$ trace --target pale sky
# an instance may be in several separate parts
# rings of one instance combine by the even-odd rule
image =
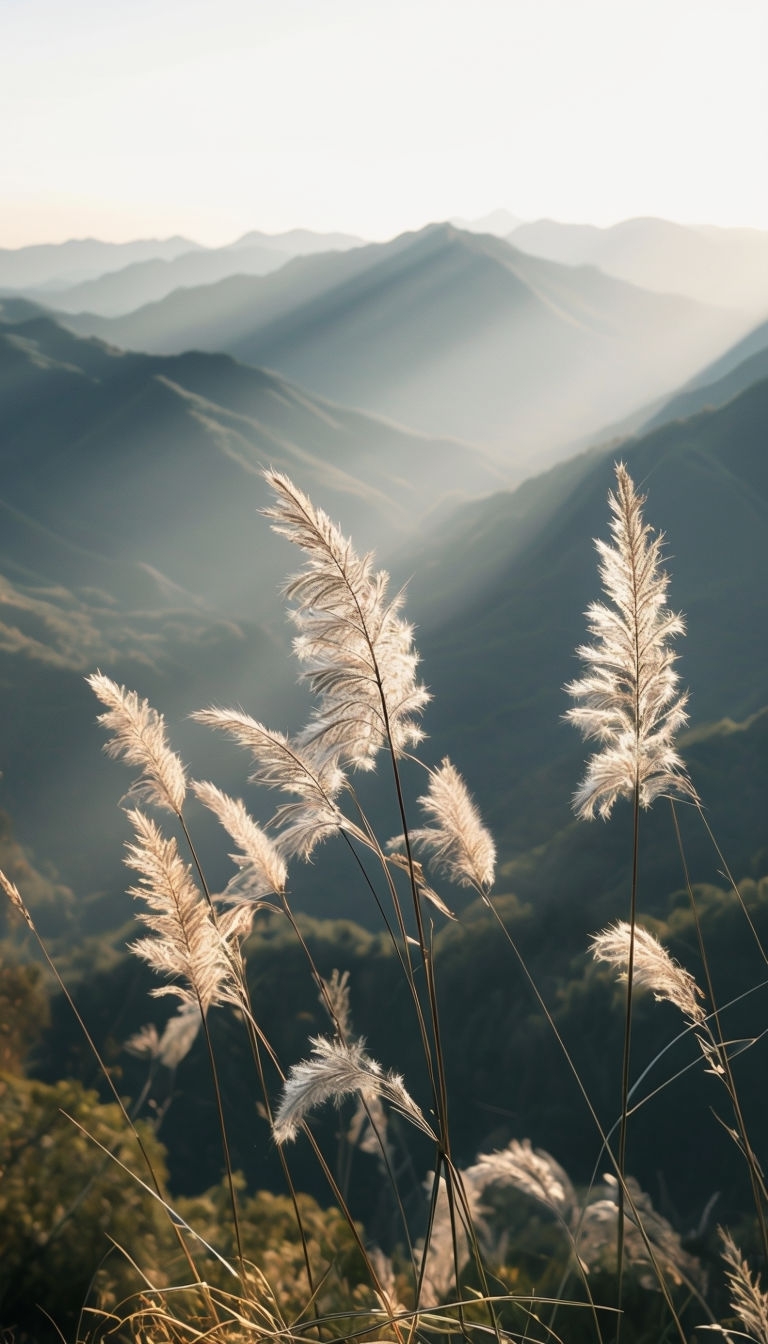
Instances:
[[[294,227],[344,230],[376,240],[452,216],[477,217],[502,206],[524,219],[549,217],[606,224],[634,215],[658,215],[678,221],[768,227],[768,0],[330,0],[0,0],[0,247],[92,236],[115,240],[182,233],[208,245],[226,243],[251,228],[274,232]]]

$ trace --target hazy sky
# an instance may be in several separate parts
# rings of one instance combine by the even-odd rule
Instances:
[[[296,226],[346,230],[375,239],[450,216],[476,217],[502,205],[523,218],[552,217],[605,224],[635,214],[655,214],[682,221],[768,226],[768,188],[765,172],[768,113],[768,0],[330,0],[0,0],[0,247],[94,235],[115,240],[182,233],[206,243],[225,243],[250,228],[277,231]]]

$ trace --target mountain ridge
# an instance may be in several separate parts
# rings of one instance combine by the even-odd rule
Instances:
[[[448,225],[434,225],[383,245],[373,244],[341,254],[296,259],[264,278],[226,280],[205,289],[181,291],[124,318],[110,321],[81,315],[63,319],[73,332],[96,335],[122,346],[166,353],[193,346],[226,351],[247,363],[273,368],[317,394],[389,417],[431,434],[450,434],[489,446],[518,469],[518,479],[545,466],[573,440],[667,388],[670,392],[743,331],[742,319],[701,308],[690,301],[651,294],[587,268],[568,268],[529,257],[490,235],[467,234]]]

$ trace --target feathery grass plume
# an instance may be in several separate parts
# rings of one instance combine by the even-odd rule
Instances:
[[[685,632],[682,617],[666,610],[668,576],[660,567],[664,534],[654,535],[641,516],[645,497],[638,494],[624,464],[617,463],[617,493],[609,492],[613,545],[597,539],[600,577],[612,607],[597,601],[587,609],[588,628],[595,641],[576,650],[588,668],[586,675],[564,687],[578,703],[565,713],[587,740],[596,739],[601,745],[588,762],[587,772],[572,802],[579,817],[608,817],[618,797],[633,797],[637,786],[640,805],[647,808],[657,796],[669,792],[695,798],[695,791],[674,748],[674,735],[686,722],[687,693],[680,693],[669,640]]]
[[[322,979],[323,989],[318,996],[321,1004],[329,1013],[335,1030],[342,1040],[346,1039],[351,1031],[351,1021],[349,975],[349,971],[340,972],[334,967],[329,980]]]
[[[468,1169],[466,1176],[473,1186],[482,1190],[493,1184],[510,1185],[543,1204],[561,1217],[567,1218],[576,1206],[576,1197],[571,1181],[562,1167],[544,1149],[533,1150],[529,1139],[511,1141],[505,1149],[479,1155],[477,1161]]]
[[[157,1057],[160,1063],[174,1070],[190,1051],[200,1031],[201,1025],[201,1017],[197,1003],[180,1003],[178,1010],[167,1022],[159,1041]]]
[[[723,1243],[722,1254],[727,1266],[726,1274],[731,1296],[731,1306],[751,1339],[761,1344],[768,1344],[768,1294],[761,1289],[759,1275],[753,1278],[747,1264],[729,1232],[719,1227],[719,1233]],[[730,1331],[722,1331],[730,1338]]]
[[[151,1059],[157,1059],[159,1048],[159,1034],[155,1024],[146,1024],[126,1040],[123,1047],[129,1054],[139,1058],[147,1057]]]
[[[186,782],[184,768],[180,759],[170,748],[167,741],[164,717],[151,707],[146,699],[140,699],[135,692],[126,690],[99,671],[85,679],[99,700],[107,707],[107,712],[98,716],[98,722],[114,735],[104,748],[108,755],[139,767],[142,773],[129,791],[128,795],[180,814],[186,794]]]
[[[384,570],[374,571],[372,554],[358,556],[340,530],[284,474],[269,470],[264,476],[276,495],[276,504],[264,512],[275,530],[300,547],[308,558],[305,569],[286,583],[286,597],[298,604],[292,616],[301,633],[294,642],[295,654],[307,666],[303,675],[320,700],[307,727],[301,732],[300,743],[321,751],[325,757],[363,769],[372,769],[378,752],[390,738],[396,755],[424,738],[416,719],[430,698],[426,688],[415,680],[418,656],[412,645],[413,628],[399,616],[404,601],[402,592],[387,599],[388,575]]]
[[[699,1001],[703,998],[703,993],[692,974],[679,965],[651,932],[636,924],[635,929],[633,980],[636,987],[650,989],[658,1001],[666,1000],[672,1002],[692,1024],[701,1024],[707,1015]],[[606,962],[620,972],[620,979],[626,979],[630,953],[631,927],[627,921],[619,921],[593,936],[589,946],[595,960]]]
[[[346,1133],[346,1139],[348,1143],[362,1152],[375,1156],[380,1160],[387,1158],[391,1161],[392,1155],[387,1135],[388,1131],[387,1115],[378,1097],[374,1097],[364,1103],[360,1097]]]
[[[659,1282],[646,1241],[640,1230],[640,1224],[657,1261],[677,1285],[688,1281],[703,1287],[704,1277],[700,1261],[684,1249],[680,1238],[671,1225],[654,1207],[650,1198],[632,1177],[626,1177],[626,1184],[630,1193],[632,1209],[637,1210],[637,1217],[628,1209],[624,1216],[624,1251],[628,1263],[638,1271],[640,1286],[651,1291],[659,1289]],[[616,1230],[619,1213],[618,1187],[616,1178],[607,1172],[596,1192],[598,1197],[584,1209],[577,1232],[578,1254],[586,1268],[611,1270],[616,1256]]]
[[[420,898],[428,901],[446,917],[455,921],[456,916],[443,900],[426,881],[422,864],[411,856],[410,861],[406,853],[390,853],[385,856],[388,865],[406,873],[409,879],[415,886]],[[399,835],[387,842],[389,848],[404,844],[403,835]]]
[[[313,1058],[292,1067],[284,1083],[283,1093],[274,1116],[273,1133],[276,1141],[281,1144],[295,1139],[308,1114],[316,1107],[331,1099],[337,1104],[349,1095],[358,1094],[366,1100],[381,1096],[434,1141],[436,1137],[420,1109],[407,1092],[401,1077],[391,1072],[385,1074],[378,1063],[365,1055],[363,1039],[345,1044],[336,1039],[311,1038]]]
[[[201,1018],[199,1006],[196,999],[192,1002],[182,1003],[168,1021],[161,1036],[154,1024],[146,1024],[126,1041],[123,1048],[129,1053],[138,1057],[147,1057],[160,1063],[171,1069],[176,1068],[189,1052],[200,1030]]]
[[[29,927],[33,928],[31,916],[25,904],[17,887],[0,868],[0,885],[10,901],[12,905],[22,916]]]
[[[435,820],[436,825],[412,830],[410,834],[411,843],[431,853],[435,865],[453,881],[463,886],[473,886],[483,891],[489,890],[494,880],[496,854],[493,839],[482,823],[477,809],[459,773],[446,756],[438,768],[429,772],[428,793],[417,800],[424,811]],[[390,843],[399,844],[401,840],[397,839]]]
[[[285,860],[273,842],[251,817],[242,801],[231,797],[208,781],[197,781],[192,784],[193,791],[202,804],[212,812],[239,848],[237,852],[229,856],[241,871],[228,885],[224,895],[231,901],[255,900],[267,894],[280,894],[285,890],[287,871]]]
[[[283,804],[278,808],[271,822],[280,832],[278,843],[282,853],[308,859],[319,842],[344,828],[365,844],[369,843],[363,832],[345,817],[335,800],[345,783],[345,776],[334,760],[318,759],[317,754],[281,733],[267,728],[241,711],[212,708],[192,714],[193,719],[228,734],[239,744],[251,752],[257,767],[249,777],[251,781],[295,795],[299,801]]]
[[[136,809],[127,813],[136,833],[136,842],[127,844],[126,863],[139,874],[139,884],[130,889],[130,894],[143,901],[148,908],[137,916],[156,936],[141,938],[131,945],[131,950],[144,959],[156,972],[180,980],[180,984],[165,985],[151,990],[154,996],[171,994],[206,1011],[214,1004],[239,1001],[233,979],[228,943],[247,931],[241,909],[227,911],[215,924],[210,908],[193,881],[190,867],[180,858],[175,840],[164,837],[155,822]]]

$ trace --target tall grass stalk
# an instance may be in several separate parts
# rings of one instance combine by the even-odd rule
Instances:
[[[608,818],[618,797],[631,798],[633,811],[632,871],[629,910],[630,936],[621,1081],[621,1115],[618,1162],[622,1179],[626,1170],[627,1118],[630,1069],[640,810],[664,792],[696,797],[674,743],[674,735],[687,721],[685,693],[680,693],[669,640],[684,631],[683,618],[666,610],[668,577],[661,567],[663,535],[654,535],[641,516],[645,497],[639,495],[624,464],[616,464],[616,493],[610,492],[612,545],[598,539],[599,571],[610,605],[595,601],[587,610],[588,628],[595,642],[576,651],[587,666],[586,674],[565,688],[578,703],[566,713],[587,739],[599,742],[573,800],[578,816]],[[623,1263],[623,1189],[622,1185],[617,1248],[617,1297],[621,1306]],[[620,1334],[620,1316],[617,1320],[617,1342]]]

